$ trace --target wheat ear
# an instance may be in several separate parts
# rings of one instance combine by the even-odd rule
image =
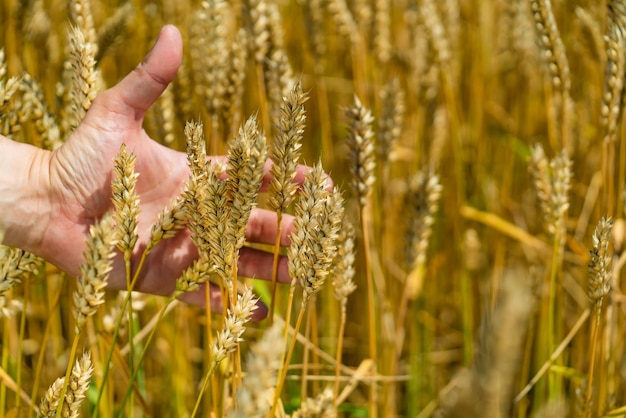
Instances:
[[[306,117],[304,105],[309,96],[302,92],[301,84],[297,83],[287,96],[283,100],[281,108],[281,116],[277,123],[277,132],[274,143],[269,147],[269,155],[273,163],[271,170],[272,179],[269,186],[269,197],[268,204],[270,208],[277,213],[277,231],[274,246],[274,253],[272,279],[272,295],[269,316],[270,324],[272,324],[275,305],[279,253],[283,214],[287,209],[294,199],[298,187],[293,181],[296,173],[298,161],[300,157],[301,140],[304,132]]]

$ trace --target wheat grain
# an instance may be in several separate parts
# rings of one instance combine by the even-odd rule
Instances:
[[[423,264],[426,259],[427,251],[430,237],[432,233],[432,226],[434,223],[434,215],[437,210],[442,188],[439,178],[436,174],[419,172],[410,179],[407,191],[404,198],[403,209],[411,213],[407,218],[407,223],[405,235],[405,243],[406,247],[405,258],[406,265],[411,269]]]
[[[391,51],[392,47],[391,38],[391,15],[390,3],[386,0],[376,0],[374,8],[374,42],[375,55],[381,64],[387,63],[391,57]]]
[[[90,0],[70,0],[70,9],[72,17],[77,28],[84,36],[84,41],[92,45],[94,49],[94,56],[97,55],[97,35],[93,19]]]
[[[55,417],[64,382],[64,377],[58,377],[53,383],[47,390],[39,405],[38,417]]]
[[[328,12],[332,17],[338,33],[342,36],[352,40],[357,36],[358,32],[357,23],[356,25],[355,19],[348,7],[345,0],[328,0],[327,4]],[[362,22],[365,19],[361,19]]]
[[[353,279],[356,273],[355,268],[356,255],[355,242],[355,229],[353,223],[344,215],[343,226],[339,231],[338,240],[337,259],[333,271],[333,283],[335,297],[340,301],[342,311],[346,311],[347,300],[348,296],[356,290],[356,285]]]
[[[226,197],[231,207],[229,217],[231,228],[233,246],[238,250],[242,247],[245,241],[245,231],[251,211],[256,205],[256,199],[264,174],[263,170],[267,157],[267,152],[265,136],[258,129],[255,116],[249,118],[239,132],[229,144],[228,157],[229,167],[227,171],[226,190]]]
[[[98,81],[100,77],[96,65],[95,57],[97,53],[97,44],[88,42],[85,34],[78,27],[72,26],[69,32],[70,48],[69,68],[71,80],[71,84],[67,93],[69,109],[65,110],[65,115],[63,119],[65,123],[64,127],[66,132],[73,131],[82,120],[89,109],[98,92]]]
[[[612,257],[608,250],[613,224],[613,219],[604,217],[600,219],[593,235],[593,248],[590,252],[590,259],[588,265],[588,296],[592,303],[597,306],[601,306],[605,297],[608,295],[611,289],[611,259]]]
[[[21,79],[20,88],[22,96],[22,101],[24,105],[17,113],[21,114],[20,121],[33,120],[37,132],[41,138],[41,146],[46,149],[52,150],[58,148],[62,143],[60,137],[60,129],[54,116],[48,110],[41,87],[31,76],[25,73]]]
[[[7,318],[11,317],[22,309],[22,304],[19,300],[9,299],[8,293],[13,286],[21,281],[27,274],[37,272],[41,261],[33,255],[23,250],[0,245],[0,318]]]
[[[550,0],[529,0],[530,6],[535,23],[535,27],[540,45],[542,49],[544,58],[546,60],[553,88],[557,91],[569,94],[571,86],[570,71],[563,43],[555,21]]]
[[[116,243],[114,238],[115,233],[109,217],[105,217],[90,227],[90,234],[87,240],[87,249],[84,254],[84,260],[80,267],[80,274],[76,283],[76,289],[73,296],[74,305],[72,312],[75,319],[75,333],[78,334],[84,325],[88,316],[94,315],[98,307],[104,302],[104,290],[107,284],[109,274],[112,268],[112,260]]]
[[[239,124],[241,120],[241,111],[242,99],[244,96],[244,84],[246,76],[246,63],[248,55],[248,42],[246,30],[241,27],[236,34],[231,49],[231,69],[228,75],[228,81],[225,94],[225,101],[230,105],[224,108],[222,115],[226,125],[231,127]]]
[[[80,407],[85,396],[93,373],[93,368],[90,355],[87,351],[81,358],[77,360],[73,368],[65,395],[63,409],[61,413],[62,417],[77,418],[80,414]],[[43,417],[55,417],[58,405],[61,395],[65,378],[60,376],[48,389],[40,403],[39,408],[38,416]]]
[[[165,209],[159,214],[157,222],[153,226],[151,230],[151,237],[147,248],[152,248],[161,241],[175,236],[177,232],[185,228],[188,216],[182,198],[178,198],[169,206],[171,207]]]
[[[77,360],[74,367],[73,367],[65,397],[65,402],[63,408],[63,417],[68,417],[75,418],[79,416],[81,404],[86,395],[93,372],[93,368],[89,352],[85,352],[81,359]]]
[[[375,157],[374,134],[372,130],[372,126],[374,119],[369,109],[365,108],[357,97],[355,97],[354,105],[346,109],[346,115],[349,121],[347,142],[349,150],[348,155],[352,177],[350,184],[355,197],[361,206],[365,206],[372,186],[375,181],[374,171],[376,166]]]
[[[302,92],[301,84],[297,83],[284,99],[281,108],[281,116],[278,120],[274,142],[269,148],[269,155],[273,163],[271,170],[272,179],[269,186],[269,193],[268,207],[277,212],[285,212],[293,200],[298,187],[293,181],[295,175],[300,154],[301,142],[304,132],[306,117],[304,105],[309,96]]]
[[[381,90],[380,95],[382,102],[382,112],[378,120],[378,133],[377,137],[378,141],[377,148],[378,159],[382,167],[385,166],[389,161],[400,137],[403,129],[406,108],[405,101],[405,94],[401,87],[398,79],[394,78],[391,82],[385,84]]]
[[[245,331],[247,322],[250,320],[253,312],[257,307],[256,302],[251,289],[246,287],[238,299],[236,304],[229,310],[225,319],[222,331],[218,333],[215,343],[211,348],[212,362],[219,363],[235,350],[239,342],[244,341],[241,337]]]
[[[195,76],[197,83],[196,89],[200,91],[209,112],[215,115],[221,114],[226,106],[224,100],[228,84],[228,79],[231,68],[229,60],[229,50],[227,22],[229,10],[228,4],[221,0],[211,0],[201,2],[201,8],[195,12],[192,27],[192,53]]]
[[[137,230],[139,210],[139,199],[136,192],[136,185],[139,174],[134,171],[136,158],[134,154],[127,152],[126,144],[122,144],[118,153],[114,159],[114,176],[111,187],[112,191],[112,201],[115,209],[113,213],[113,221],[116,223],[114,239],[121,252],[130,254],[136,245],[138,238]]]
[[[626,67],[626,54],[624,50],[626,47],[626,7],[618,1],[611,1],[608,5],[608,12],[609,20],[606,38],[606,49],[607,59],[605,71],[606,77],[602,99],[601,116],[601,123],[605,129],[604,140],[607,142],[615,141],[617,133],[617,127],[623,109],[624,83]]]

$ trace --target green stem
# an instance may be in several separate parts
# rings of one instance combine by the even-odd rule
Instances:
[[[6,408],[6,402],[7,390],[6,386],[3,381],[0,380],[0,418],[5,418]],[[9,349],[8,344],[2,344],[2,369],[6,371],[8,367],[9,353]],[[3,337],[3,341],[9,341],[10,337],[9,334],[7,321],[5,319],[4,324]]]
[[[145,263],[146,257],[154,246],[149,244],[142,254],[140,261],[136,270],[130,281],[128,279],[130,276],[129,264],[125,262],[126,266],[127,287],[128,287],[126,296],[122,304],[121,310],[117,319],[109,351],[108,350],[106,365],[103,372],[102,381],[94,407],[93,418],[97,417],[99,413],[98,406],[102,398],[107,381],[107,377],[109,372],[112,359],[121,326],[127,307],[131,305],[129,319],[129,369],[134,370],[130,362],[133,358],[134,346],[133,348],[134,339],[132,321],[132,290]]]
[[[587,388],[585,400],[585,407],[583,417],[587,417],[591,416],[591,400],[593,391],[592,387],[593,383],[595,360],[597,345],[597,337],[601,321],[602,305],[596,304],[594,311],[595,321],[592,322],[592,330],[590,336],[590,345],[591,349],[590,354],[589,367],[587,383]]]
[[[366,274],[367,286],[368,320],[369,348],[369,356],[373,363],[373,368],[372,373],[376,375],[377,369],[377,346],[375,293],[373,276],[371,269],[371,256],[369,246],[370,242],[368,224],[366,220],[366,207],[361,207],[362,232]],[[378,395],[375,382],[370,385],[369,408],[371,418],[377,418],[377,413]]]
[[[559,263],[559,259],[561,235],[561,231],[557,230],[554,237],[554,241],[550,281],[548,316],[548,333],[547,338],[548,352],[548,356],[554,352],[555,348],[556,298],[557,274]],[[548,399],[554,399],[556,389],[556,376],[551,372],[548,377],[549,377]]]
[[[168,306],[179,296],[179,292],[175,292],[175,294],[168,299],[165,305],[160,311],[154,326],[151,331],[144,345],[144,347],[136,363],[138,366],[133,370],[129,380],[129,386],[120,407],[120,414],[117,416],[120,418],[124,418],[124,409],[127,402],[134,387],[134,384],[138,374],[139,370],[139,366],[142,362],[147,352],[151,342],[155,334],[157,328],[163,318]]]
[[[333,401],[336,407],[337,405],[337,398],[339,394],[339,382],[340,370],[342,362],[342,358],[343,344],[346,321],[346,310],[345,303],[346,302],[342,301],[341,314],[338,337],[336,356],[335,376]]]
[[[128,317],[129,344],[128,365],[130,370],[134,370],[134,335],[135,337],[133,322],[132,294],[132,290],[134,285],[135,277],[131,277],[131,250],[124,251],[125,268],[127,284],[127,292],[128,304],[126,305],[128,309],[127,313]],[[131,406],[129,413],[129,418],[133,418],[133,409]],[[131,405],[133,404],[132,393],[130,398]]]
[[[52,319],[53,314],[57,309],[61,295],[63,290],[63,286],[58,286],[58,289],[54,296],[53,301],[48,313],[46,324],[41,342],[41,347],[36,366],[32,393],[30,398],[34,403],[37,398],[37,395],[41,373],[43,367],[43,363],[46,351],[45,346],[46,348],[53,322]],[[32,409],[28,417],[32,417],[34,411]]]
[[[268,418],[273,418],[276,413],[277,404],[285,382],[288,369],[295,347],[300,326],[306,310],[308,302],[308,298],[304,298],[294,329],[294,334],[291,340],[287,354],[287,355],[283,363],[275,391],[274,400],[270,413],[268,414]],[[286,321],[286,326],[288,329],[288,324]]]
[[[213,362],[210,367],[203,380],[203,384],[202,384],[200,392],[198,396],[193,410],[191,416],[191,418],[195,417],[198,411],[203,395],[205,392],[208,385],[209,380],[213,375],[215,369],[218,363]]]
[[[21,397],[20,395],[22,391],[21,385],[22,375],[22,362],[23,346],[25,329],[26,317],[27,305],[30,298],[29,289],[29,282],[27,277],[24,284],[24,300],[20,318],[19,341],[16,376],[16,384],[17,388],[16,393],[16,410],[19,411],[21,404]]]

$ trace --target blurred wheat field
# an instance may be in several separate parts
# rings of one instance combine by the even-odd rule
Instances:
[[[75,363],[85,397],[73,412],[82,416],[331,416],[490,417],[625,416],[626,370],[623,356],[626,321],[622,284],[626,150],[622,125],[626,47],[626,5],[623,1],[477,0],[277,0],[201,1],[4,0],[0,6],[0,132],[7,137],[49,149],[59,147],[79,122],[97,92],[114,85],[137,65],[166,23],[181,29],[185,49],[182,67],[175,81],[148,113],[144,126],[151,137],[200,161],[207,155],[233,154],[233,139],[252,126],[253,115],[271,150],[290,135],[301,136],[300,162],[314,167],[319,160],[338,188],[337,194],[317,190],[313,170],[303,193],[325,204],[317,229],[330,250],[321,256],[319,277],[302,277],[305,288],[277,285],[274,321],[244,322],[246,296],[230,294],[236,327],[224,316],[166,298],[133,293],[129,316],[123,292],[106,291],[105,302],[88,319],[74,313],[74,294],[82,285],[53,266],[14,249],[0,247],[0,417],[55,415],[41,406],[49,387]],[[223,244],[192,229],[203,222],[188,189],[181,197],[187,226],[214,252]],[[269,191],[247,201],[292,214],[316,209],[297,197],[281,206]],[[197,182],[219,189],[218,169],[190,164]],[[272,283],[240,277],[268,307],[272,305]],[[227,284],[233,267],[221,276],[198,261],[196,273]],[[283,250],[292,259],[315,254],[307,235],[298,250]],[[131,157],[119,153],[126,180],[132,178]],[[86,51],[82,62],[71,61],[72,51]],[[177,289],[198,285],[188,276]],[[75,77],[81,64],[90,76]],[[293,332],[283,332],[286,318]]]

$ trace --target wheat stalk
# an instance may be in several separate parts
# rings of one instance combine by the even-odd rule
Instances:
[[[588,265],[588,296],[593,305],[593,319],[589,342],[591,347],[588,375],[586,383],[586,393],[584,405],[584,417],[591,416],[592,412],[591,403],[593,391],[593,384],[596,350],[598,344],[604,343],[598,340],[599,331],[601,326],[603,309],[602,308],[605,297],[609,294],[611,287],[612,270],[611,265],[612,256],[608,250],[614,221],[610,218],[602,217],[598,223],[593,235],[593,248],[590,252],[590,259]]]

